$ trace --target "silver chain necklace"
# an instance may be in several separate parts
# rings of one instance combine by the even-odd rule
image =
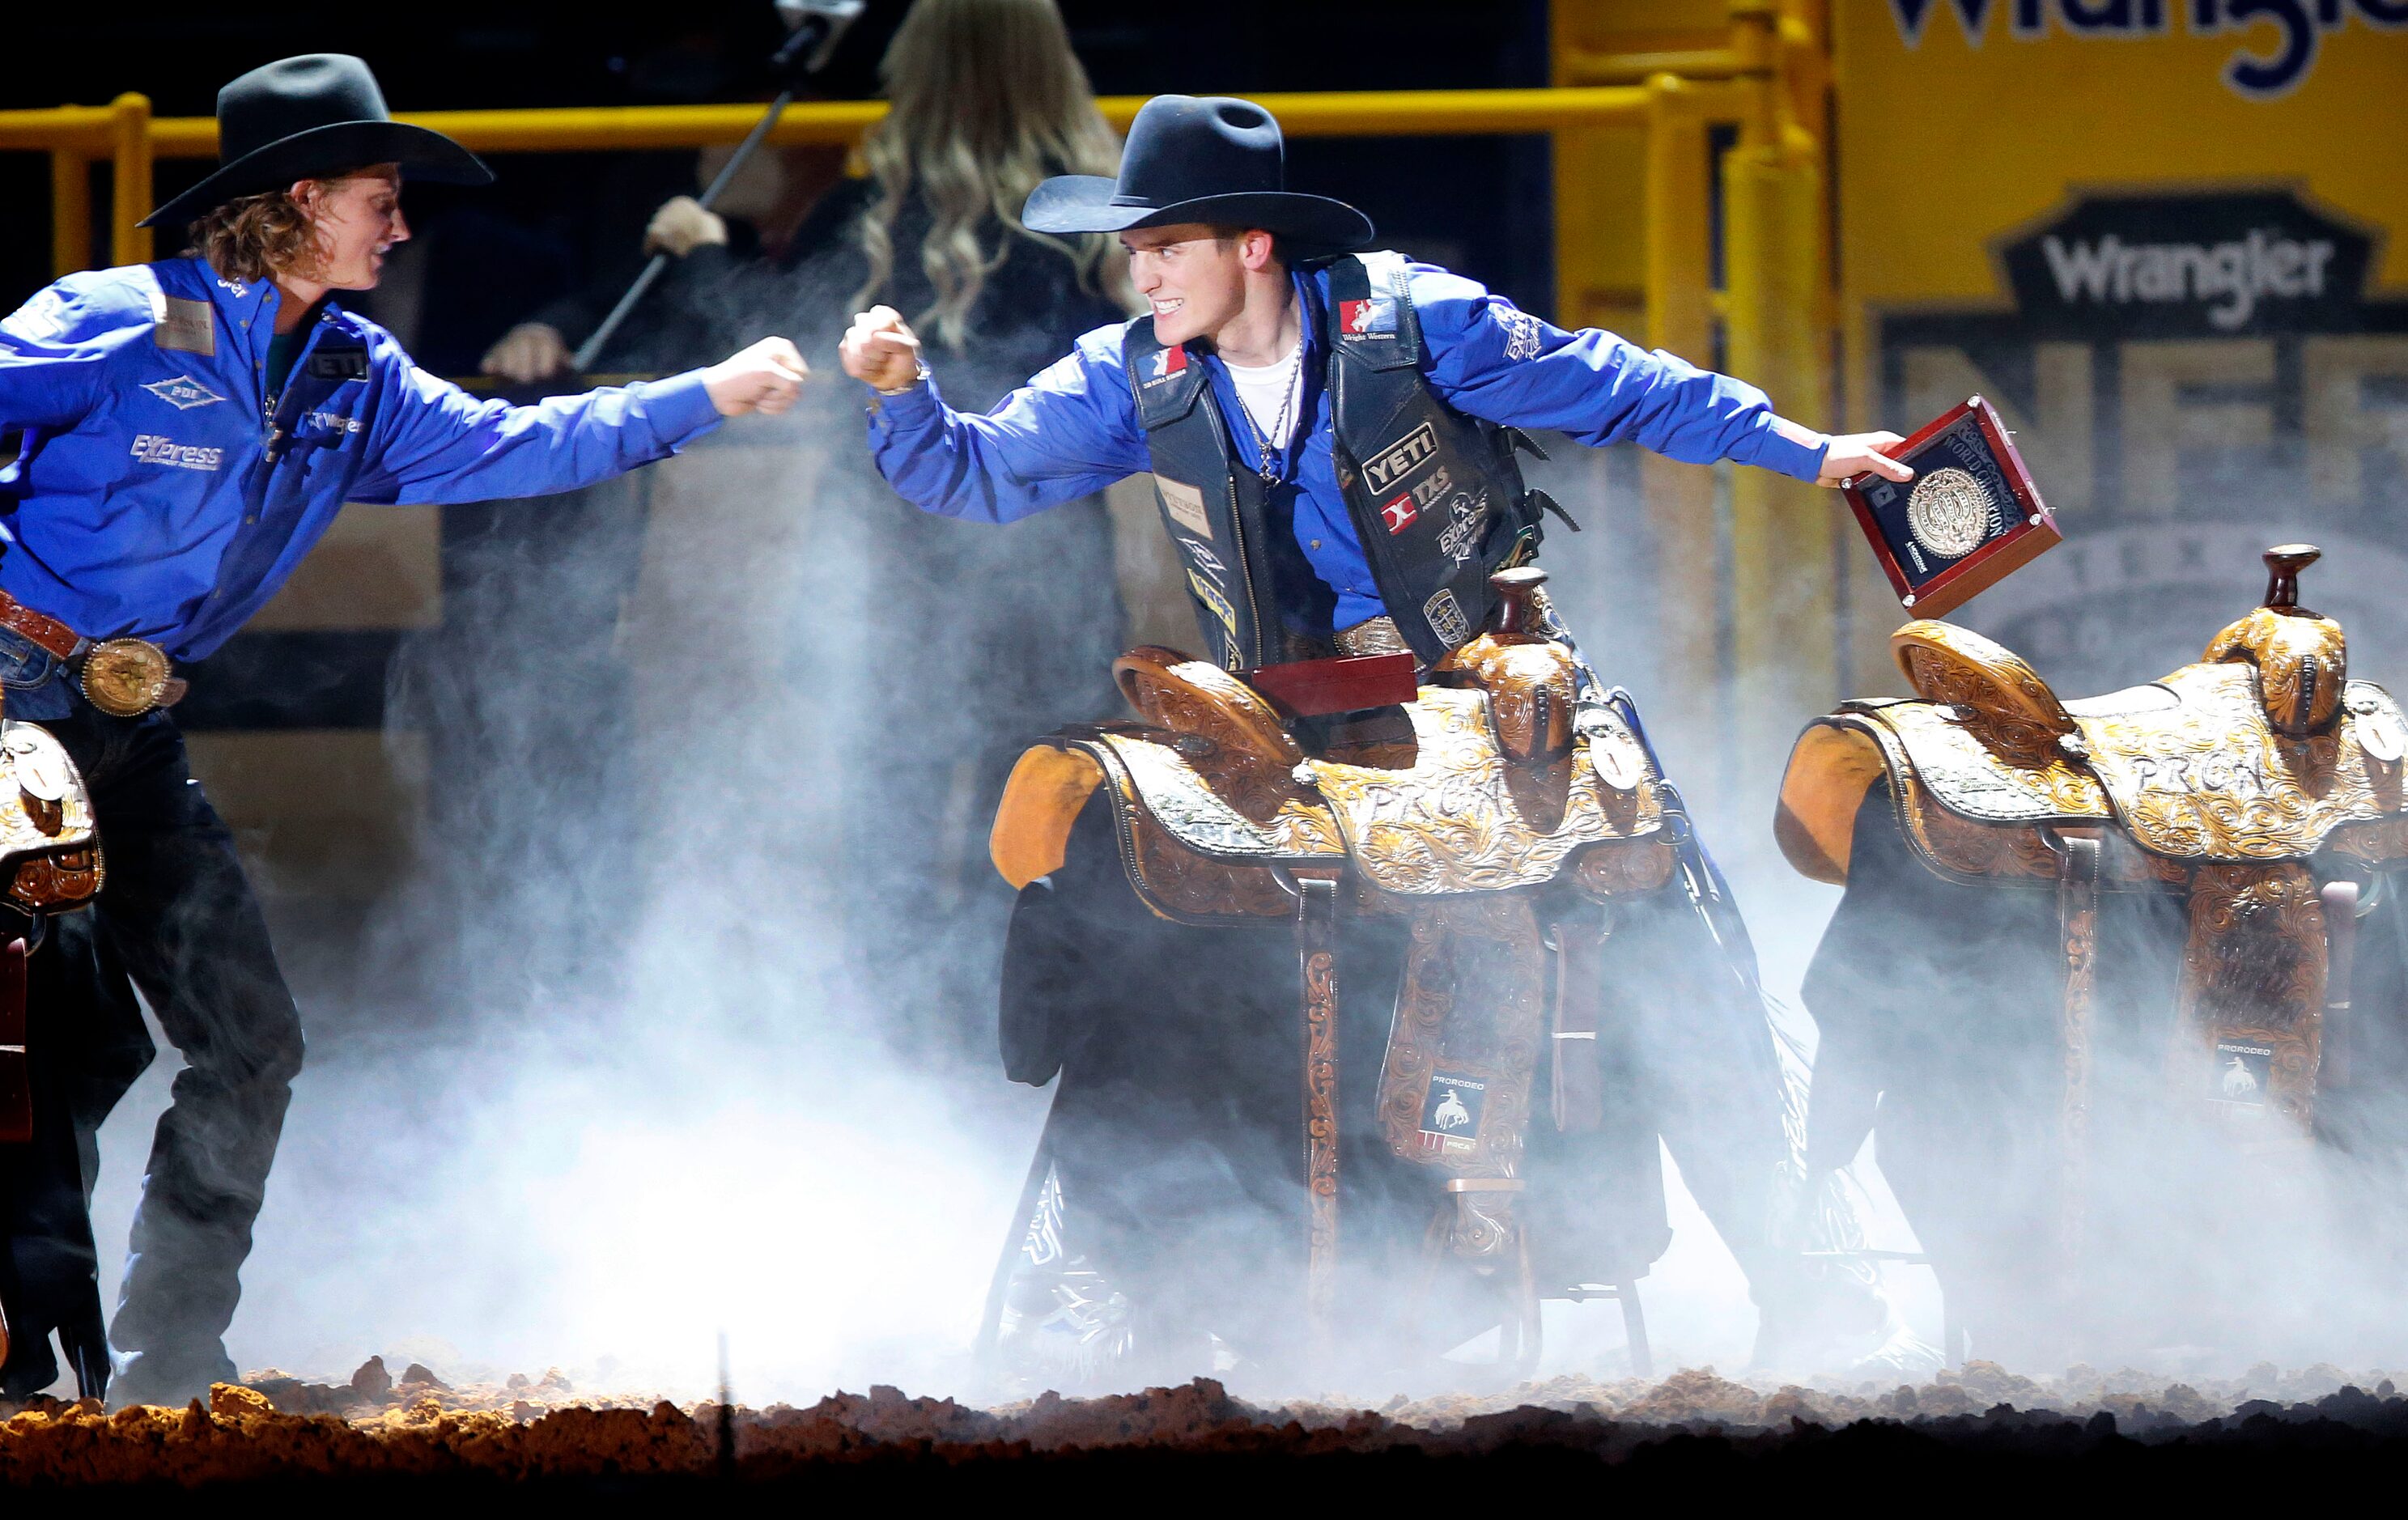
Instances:
[[[1301,337],[1290,355],[1290,372],[1283,389],[1281,407],[1268,435],[1262,435],[1257,424],[1260,459],[1258,473],[1267,486],[1275,485],[1279,479],[1279,455],[1290,431],[1295,405],[1301,388],[1300,376],[1303,344]]]

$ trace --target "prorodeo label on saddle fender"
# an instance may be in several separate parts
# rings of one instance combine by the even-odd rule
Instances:
[[[2267,1103],[2274,1053],[2271,1046],[2245,1040],[2220,1040],[2215,1043],[2214,1067],[2209,1087],[2211,1100],[2261,1109]]]
[[[1442,1154],[1469,1154],[1477,1150],[1487,1084],[1485,1080],[1441,1072],[1433,1074],[1423,1106],[1420,1126],[1426,1147]]]

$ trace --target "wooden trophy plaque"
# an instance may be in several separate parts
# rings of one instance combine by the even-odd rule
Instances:
[[[1900,484],[1869,473],[1851,479],[1842,488],[1904,609],[1917,617],[1942,617],[2061,541],[2061,535],[1993,406],[1976,394],[1921,428],[1891,455],[1917,472],[1914,480]]]

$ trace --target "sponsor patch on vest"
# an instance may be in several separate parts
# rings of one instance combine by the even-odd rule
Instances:
[[[1155,480],[1166,509],[1174,521],[1189,531],[1206,539],[1213,538],[1201,490],[1197,487],[1157,475]]]
[[[1167,382],[1184,371],[1187,366],[1187,357],[1182,345],[1173,345],[1158,351],[1150,361],[1150,374],[1141,383],[1148,388]]]
[[[1450,471],[1442,466],[1435,469],[1428,479],[1413,483],[1408,491],[1382,505],[1383,519],[1392,536],[1401,532],[1418,518],[1420,511],[1449,490],[1453,483]]]
[[[214,355],[214,330],[212,307],[208,303],[165,295],[154,312],[154,342],[159,349],[190,352],[205,357]]]
[[[220,402],[225,399],[200,383],[182,374],[166,380],[147,383],[142,388],[182,411]]]
[[[1489,516],[1484,494],[1476,500],[1469,491],[1456,494],[1449,505],[1452,521],[1440,536],[1440,549],[1458,566],[1467,562],[1477,549],[1482,530]]]
[[[1470,632],[1467,619],[1451,589],[1441,588],[1424,604],[1423,611],[1429,624],[1441,641],[1452,647],[1459,646],[1469,639]]]
[[[1234,609],[1224,592],[1192,568],[1188,572],[1187,578],[1193,593],[1214,615],[1233,637],[1237,626]]]
[[[1419,1126],[1425,1137],[1425,1145],[1436,1140],[1436,1148],[1468,1150],[1476,1146],[1484,1110],[1485,1081],[1440,1071],[1433,1075],[1424,1102]]]
[[[198,471],[214,472],[221,468],[222,448],[182,445],[164,436],[143,434],[133,439],[130,451],[132,457],[140,462]]]
[[[1433,457],[1437,452],[1433,425],[1425,422],[1405,437],[1366,463],[1364,469],[1366,481],[1373,492],[1383,492],[1399,482],[1410,473]]]
[[[316,410],[308,414],[307,422],[330,433],[356,435],[362,431],[363,423],[359,419],[323,410]]]
[[[1349,337],[1393,338],[1397,331],[1397,308],[1393,297],[1375,296],[1368,299],[1341,300],[1339,304],[1339,327],[1342,336]]]

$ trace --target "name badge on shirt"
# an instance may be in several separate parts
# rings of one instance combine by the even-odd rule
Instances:
[[[214,356],[214,327],[212,308],[208,303],[164,295],[154,310],[154,343],[159,349],[194,353],[205,357]]]

